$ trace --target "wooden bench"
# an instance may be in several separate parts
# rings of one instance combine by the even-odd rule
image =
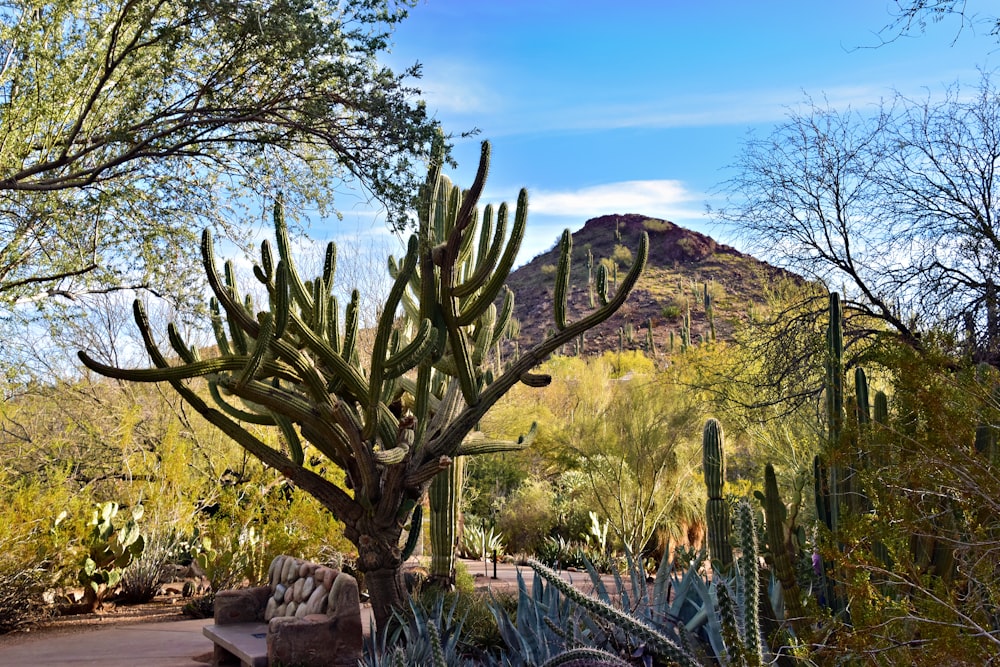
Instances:
[[[214,624],[203,628],[204,635],[215,643],[213,665],[239,664],[245,667],[266,667],[270,665],[300,665],[304,667],[355,667],[362,656],[363,631],[357,581],[346,573],[288,556],[277,556],[269,568],[267,586],[219,592],[215,600]]]

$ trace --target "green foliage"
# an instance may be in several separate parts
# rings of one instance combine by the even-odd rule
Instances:
[[[557,524],[559,517],[554,507],[555,495],[550,485],[540,480],[531,480],[521,485],[507,502],[497,524],[499,529],[507,541],[507,548],[510,553],[533,553],[538,550],[551,531]]]
[[[670,227],[670,223],[664,220],[648,219],[643,221],[643,228],[650,232],[656,233],[657,232],[666,232]]]
[[[18,554],[20,540],[13,533],[0,533],[0,593],[0,635],[30,626],[46,618],[52,613],[52,609],[42,605],[41,600],[42,593],[48,584],[46,573],[38,563],[23,560]]]
[[[110,501],[97,506],[93,511],[89,524],[91,528],[87,542],[88,552],[78,573],[78,580],[84,586],[85,600],[91,609],[100,608],[107,595],[116,588],[121,580],[123,571],[142,553],[145,545],[145,538],[141,532],[138,523],[143,515],[143,508],[140,504],[132,508],[130,518],[123,521],[118,517],[119,505]]]
[[[460,548],[462,557],[473,559],[493,558],[494,553],[498,557],[503,556],[506,551],[503,533],[498,532],[492,527],[485,530],[474,522],[467,521],[464,526]]]
[[[67,366],[38,359],[38,319],[48,320],[47,341],[77,347],[65,333],[88,314],[101,323],[94,303],[114,301],[119,290],[133,289],[160,297],[189,317],[201,300],[203,281],[198,272],[196,230],[211,226],[245,245],[254,227],[244,223],[251,204],[282,190],[290,210],[318,209],[326,215],[334,202],[331,193],[346,180],[364,188],[386,205],[391,223],[404,227],[420,183],[412,166],[426,161],[438,127],[417,98],[415,67],[395,73],[379,61],[394,27],[406,14],[406,5],[389,1],[334,3],[314,1],[205,3],[199,0],[110,2],[102,0],[14,0],[0,14],[0,35],[7,55],[0,79],[4,94],[0,127],[0,188],[5,204],[0,230],[8,255],[0,262],[5,374],[50,377],[49,369]]]
[[[617,243],[613,252],[611,258],[616,264],[623,265],[627,265],[631,263],[633,258],[631,250],[627,247]]]

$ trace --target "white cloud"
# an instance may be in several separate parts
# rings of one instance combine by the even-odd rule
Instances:
[[[503,97],[483,82],[488,79],[484,74],[485,65],[450,61],[437,61],[430,64],[424,62],[424,74],[417,84],[427,105],[429,111],[433,114],[477,115],[500,112],[505,106]]]
[[[605,214],[638,212],[653,215],[668,215],[680,208],[690,206],[691,202],[703,199],[703,195],[689,191],[680,180],[640,180],[603,184],[570,191],[535,191],[530,193],[529,211],[534,214],[587,218]]]

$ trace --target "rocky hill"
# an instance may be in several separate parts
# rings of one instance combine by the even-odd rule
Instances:
[[[588,283],[588,252],[592,259],[591,279],[595,282],[599,263],[604,262],[614,275],[613,264],[622,278],[627,271],[643,230],[650,235],[650,253],[647,268],[628,301],[617,314],[584,337],[582,353],[589,355],[617,349],[622,339],[625,349],[647,349],[647,332],[651,321],[655,347],[659,353],[669,352],[672,333],[675,350],[680,348],[685,314],[690,311],[690,336],[693,345],[711,338],[713,323],[717,340],[729,339],[737,322],[748,318],[753,309],[763,304],[766,289],[781,279],[799,280],[796,276],[717,242],[708,236],[680,227],[668,221],[637,214],[616,214],[590,219],[573,236],[571,283],[568,311],[572,319],[591,311]],[[507,284],[515,292],[515,315],[521,326],[521,349],[539,340],[553,326],[551,302],[559,248],[555,247],[512,273]],[[711,318],[705,308],[705,289],[711,297]],[[566,354],[577,354],[575,343],[562,351]]]

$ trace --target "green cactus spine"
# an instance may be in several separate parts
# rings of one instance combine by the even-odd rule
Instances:
[[[706,503],[706,517],[709,552],[714,566],[723,572],[728,571],[733,561],[731,542],[731,523],[728,503],[723,496],[725,483],[724,442],[722,425],[716,419],[708,419],[703,430],[703,469],[708,499]]]

